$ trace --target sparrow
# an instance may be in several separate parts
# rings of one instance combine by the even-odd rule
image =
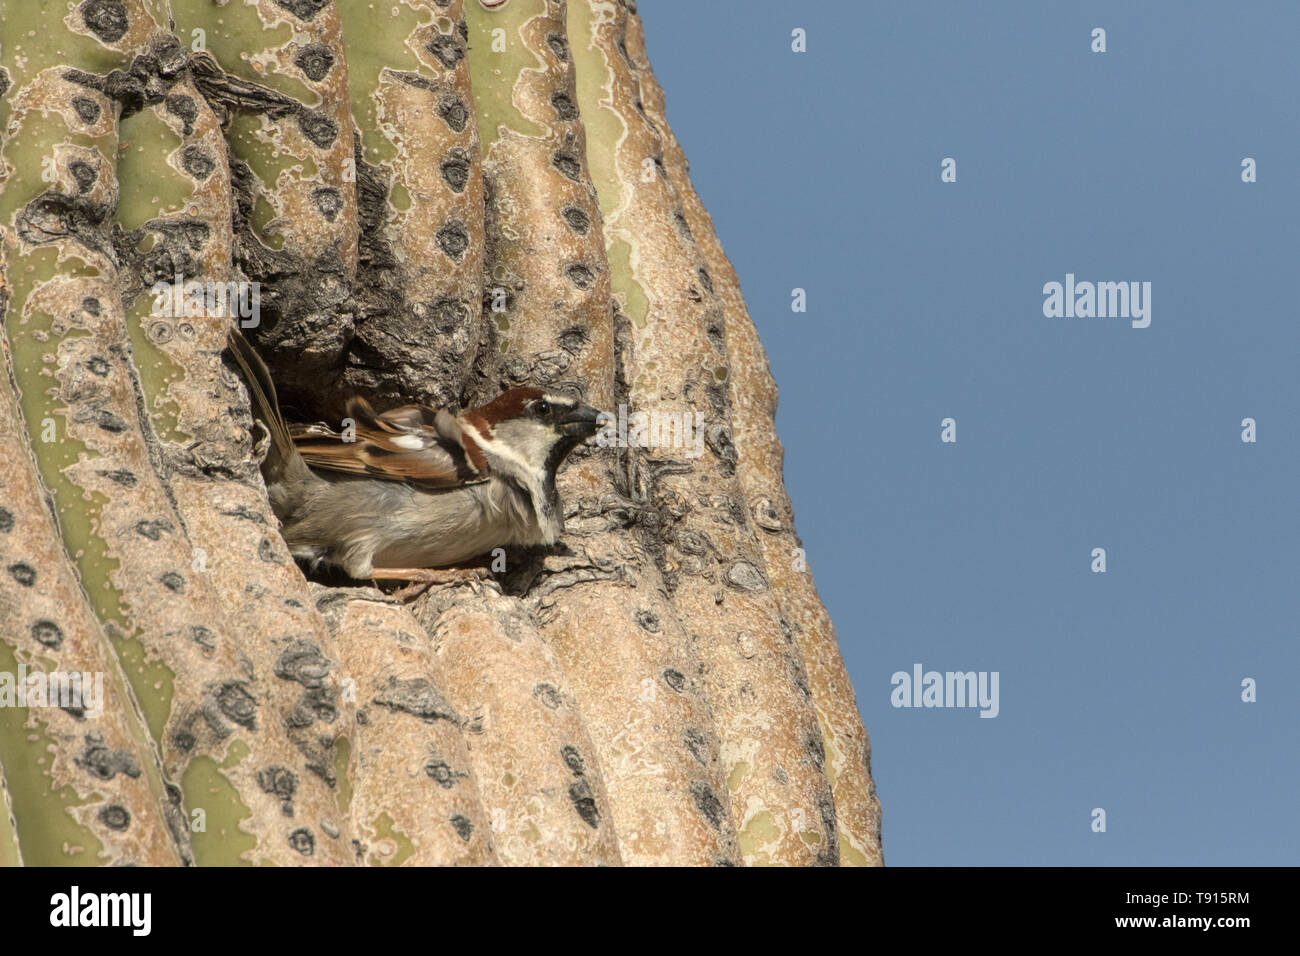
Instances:
[[[556,472],[569,453],[600,429],[604,413],[572,397],[529,387],[511,388],[483,406],[459,413],[413,404],[378,413],[360,396],[348,399],[343,430],[323,424],[288,425],[282,416],[269,370],[241,332],[231,327],[229,348],[248,385],[253,415],[269,435],[261,468],[271,505],[291,554],[314,570],[323,565],[337,567],[354,579],[407,580],[426,585],[450,580],[432,569],[455,565],[499,547],[553,545],[563,532],[563,512],[556,488]]]

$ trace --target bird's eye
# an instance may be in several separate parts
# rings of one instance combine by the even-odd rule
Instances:
[[[544,400],[539,400],[534,405],[534,410],[537,415],[543,417],[550,415],[551,407],[549,403]]]

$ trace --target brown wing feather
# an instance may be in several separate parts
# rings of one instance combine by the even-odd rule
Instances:
[[[308,465],[316,469],[363,475],[377,479],[411,483],[426,487],[452,487],[484,478],[483,474],[470,463],[461,445],[444,439],[433,426],[438,411],[421,406],[406,406],[377,415],[364,399],[352,398],[346,408],[355,425],[355,441],[344,441],[342,434],[323,424],[290,426],[296,448]]]

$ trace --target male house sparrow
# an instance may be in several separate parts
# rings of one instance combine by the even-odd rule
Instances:
[[[269,371],[242,333],[232,327],[228,344],[248,384],[254,417],[269,431],[269,448],[261,467],[271,505],[292,554],[312,566],[336,565],[353,578],[407,580],[427,584],[447,579],[430,569],[459,563],[499,546],[554,544],[564,527],[555,481],[557,469],[568,454],[599,429],[597,410],[574,398],[527,387],[511,388],[486,405],[458,414],[413,404],[378,414],[360,397],[348,401],[347,414],[355,423],[355,434],[337,432],[325,425],[288,426],[281,415]]]

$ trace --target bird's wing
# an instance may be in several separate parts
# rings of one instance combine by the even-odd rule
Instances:
[[[377,415],[364,399],[354,398],[348,402],[347,413],[354,422],[354,439],[348,442],[343,434],[324,424],[290,426],[296,448],[308,465],[316,469],[360,474],[373,478],[436,488],[452,487],[487,478],[485,472],[473,464],[460,441],[455,417],[445,411],[417,405],[404,406]]]

